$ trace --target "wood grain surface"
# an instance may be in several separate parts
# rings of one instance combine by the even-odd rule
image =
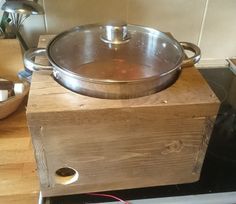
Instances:
[[[27,116],[36,154],[38,168],[43,196],[50,196],[101,191],[133,188],[195,182],[199,179],[200,174],[212,128],[219,106],[219,101],[199,72],[193,67],[183,69],[179,78],[175,84],[164,91],[151,95],[134,99],[116,100],[100,99],[89,97],[74,93],[61,86],[54,81],[50,73],[34,73],[27,110]],[[79,172],[79,179],[75,183],[65,186],[55,182],[55,172],[62,167],[71,167]],[[41,36],[39,46],[44,48],[52,36]],[[37,61],[45,63],[45,58]]]
[[[27,126],[25,112],[25,104],[22,104],[20,108],[12,115],[7,118],[0,121],[0,203],[17,204],[24,204],[32,204],[37,203],[39,188],[39,182],[36,171],[36,167],[34,157],[31,141]]]
[[[0,120],[0,204],[37,204],[39,188],[39,182],[36,171],[36,166],[30,137],[27,125],[25,111],[26,101],[24,101],[16,112],[4,119]],[[17,74],[18,70],[23,68],[22,56],[19,44],[17,40],[4,40],[0,40],[0,75],[12,80],[17,80]]]
[[[23,63],[20,45],[19,46],[19,41],[15,39],[0,39],[0,78],[5,78],[11,80],[18,80],[17,75],[18,71],[23,69],[24,68]]]

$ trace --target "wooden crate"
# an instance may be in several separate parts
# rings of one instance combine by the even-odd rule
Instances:
[[[196,182],[199,178],[212,128],[220,103],[199,72],[193,67],[183,69],[176,83],[164,91],[148,96],[126,100],[114,100],[100,99],[84,96],[70,91],[57,84],[48,73],[43,74],[35,73],[32,81],[27,110],[28,123],[32,137],[43,196],[50,196],[123,189]],[[57,184],[55,172],[62,167],[71,167],[79,172],[79,179],[74,183],[67,185]],[[41,40],[41,47],[46,44],[50,36],[44,36]]]

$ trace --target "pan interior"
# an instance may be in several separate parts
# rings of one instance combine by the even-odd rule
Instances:
[[[180,65],[183,55],[182,50],[176,41],[162,33],[158,31],[154,32],[146,32],[149,30],[143,30],[139,31],[135,30],[133,25],[128,27],[131,37],[131,39],[126,43],[117,45],[103,42],[101,39],[101,28],[98,26],[89,26],[91,27],[80,29],[74,29],[61,35],[56,37],[51,43],[48,50],[48,55],[51,62],[58,67],[77,76],[90,79],[99,80],[124,81],[146,79],[152,77],[157,77],[172,70]]]

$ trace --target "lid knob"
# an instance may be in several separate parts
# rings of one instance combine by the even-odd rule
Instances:
[[[122,22],[118,22],[120,23],[111,23],[104,26],[103,27],[103,32],[101,38],[104,42],[109,43],[116,44],[120,44],[128,42],[130,40],[130,36],[128,32],[127,24]]]

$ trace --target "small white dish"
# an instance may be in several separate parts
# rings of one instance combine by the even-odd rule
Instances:
[[[8,90],[0,90],[0,102],[6,101],[8,98]]]
[[[24,84],[22,83],[14,83],[14,91],[15,95],[22,94],[24,90]]]

